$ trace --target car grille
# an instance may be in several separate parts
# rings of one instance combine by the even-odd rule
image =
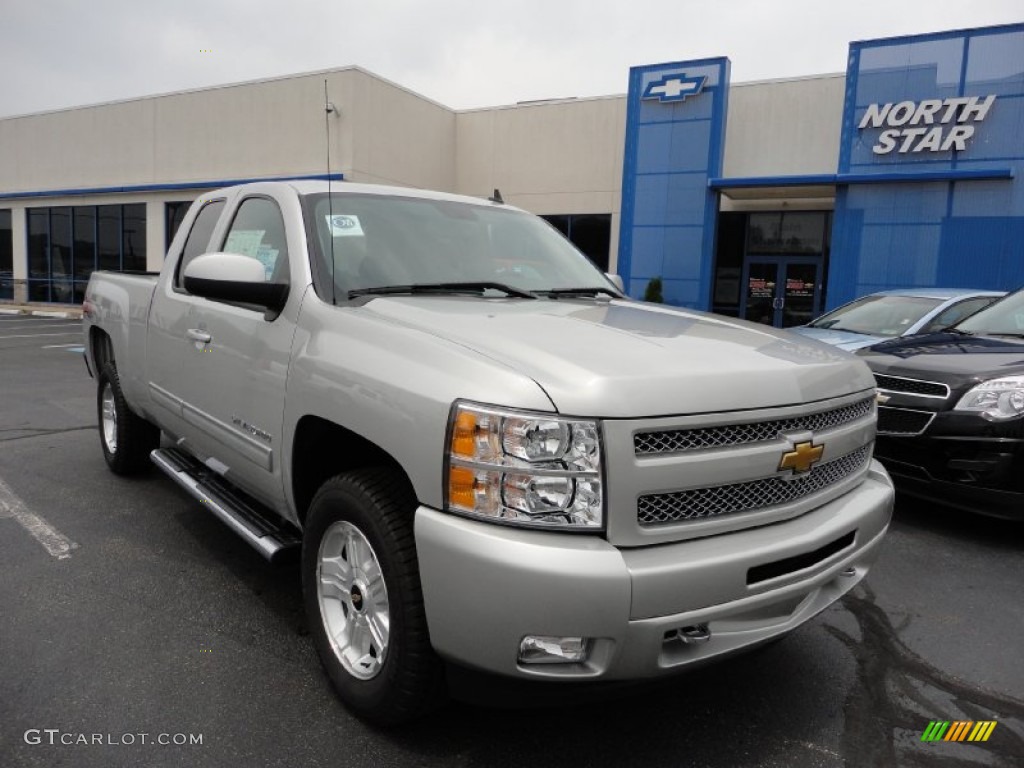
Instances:
[[[942,383],[875,374],[876,383],[879,388],[889,391],[920,395],[930,397],[938,397],[945,398],[949,396],[950,390],[948,386]]]
[[[761,510],[798,500],[837,484],[861,471],[869,462],[872,447],[868,445],[846,455],[812,468],[808,473],[796,477],[779,475],[744,483],[641,496],[638,502],[637,519],[642,527],[676,523],[754,510]]]
[[[934,412],[879,406],[878,411],[878,423],[877,430],[878,434],[899,435],[917,435],[923,433],[927,428],[936,414]]]
[[[874,396],[847,405],[817,413],[784,419],[692,429],[644,432],[634,434],[634,450],[636,455],[643,456],[666,454],[705,449],[725,447],[776,440],[781,433],[804,431],[816,432],[836,427],[869,416],[874,408]]]

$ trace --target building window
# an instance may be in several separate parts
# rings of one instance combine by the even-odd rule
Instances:
[[[166,235],[165,248],[165,252],[169,250],[170,245],[191,205],[193,201],[174,201],[165,203],[165,231]]]
[[[609,256],[611,233],[611,214],[572,214],[570,215],[547,215],[543,217],[557,229],[591,260],[602,272],[607,272],[609,267]]]
[[[749,215],[747,252],[754,254],[782,254],[786,255],[803,254],[820,254],[824,252],[825,223],[826,217],[825,212],[781,212],[753,213]]]
[[[146,206],[141,204],[35,208],[27,210],[27,237],[29,269],[28,299],[35,302],[81,303],[89,277],[95,269],[122,271],[144,271],[146,264]]]
[[[12,218],[10,209],[1,209],[0,214],[0,299],[13,299],[13,251],[12,228]]]

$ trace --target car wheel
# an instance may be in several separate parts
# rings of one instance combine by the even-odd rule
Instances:
[[[443,666],[431,647],[427,628],[413,532],[415,497],[405,477],[395,470],[377,468],[354,471],[334,477],[321,487],[311,503],[304,534],[301,567],[306,615],[319,656],[341,700],[360,717],[384,726],[412,720],[437,704],[443,696]]]
[[[117,474],[124,475],[136,474],[151,467],[149,453],[159,446],[160,430],[130,410],[121,391],[117,372],[112,362],[108,362],[103,366],[98,379],[97,405],[101,445],[105,459],[110,469]]]

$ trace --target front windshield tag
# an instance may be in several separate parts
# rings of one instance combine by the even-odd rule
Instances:
[[[365,235],[358,216],[349,214],[326,214],[325,219],[327,224],[330,229],[332,237],[364,237]]]

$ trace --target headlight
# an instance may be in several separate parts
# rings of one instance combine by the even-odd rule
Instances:
[[[603,492],[601,476],[601,453],[598,426],[595,421],[568,419],[548,414],[509,411],[457,402],[452,410],[446,455],[447,475],[445,506],[449,511],[486,519],[536,527],[576,530],[600,530],[603,524]]]
[[[980,413],[982,417],[992,421],[1001,421],[1024,416],[1024,376],[1010,376],[991,380],[978,384],[965,394],[956,405],[954,410]]]

